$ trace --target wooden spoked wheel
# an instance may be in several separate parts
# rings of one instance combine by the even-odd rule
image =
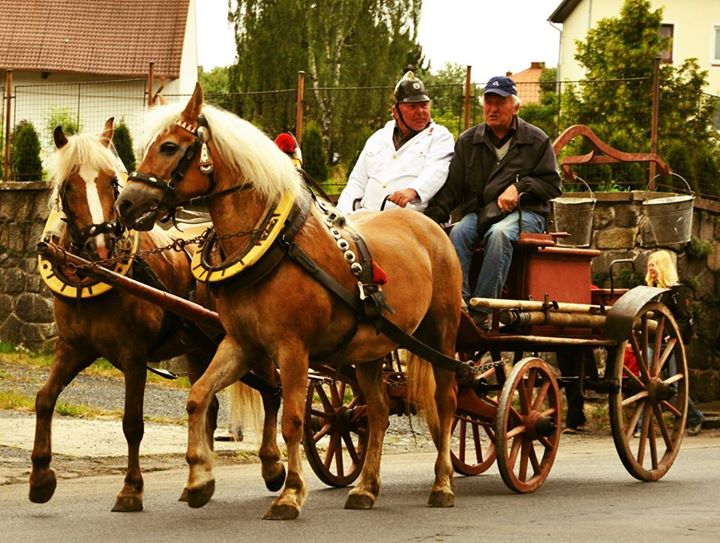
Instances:
[[[490,391],[486,394],[479,394],[470,387],[460,387],[458,394],[458,407],[453,422],[451,441],[451,458],[454,470],[462,475],[471,476],[479,475],[487,470],[496,461],[495,436],[494,423],[497,412],[497,392]],[[496,371],[503,371],[503,368],[493,368],[478,377],[492,384],[498,383],[495,377]]]
[[[652,302],[643,307],[634,318],[632,331],[629,337],[619,345],[615,358],[614,377],[618,384],[618,388],[610,393],[609,400],[611,428],[616,449],[624,466],[633,477],[643,481],[657,481],[668,471],[677,456],[683,438],[687,414],[688,382],[688,367],[684,348],[678,327],[670,311],[663,304]],[[624,363],[626,349],[634,355],[637,368],[628,367]]]
[[[561,397],[556,377],[549,365],[539,358],[530,357],[521,360],[515,365],[504,386],[500,398],[497,417],[495,425],[498,468],[506,485],[513,490],[520,493],[533,492],[543,484],[549,473],[556,455],[560,439]]]
[[[342,487],[349,485],[357,479],[364,463],[367,448],[368,430],[368,422],[365,403],[359,399],[356,386],[346,381],[311,376],[306,399],[305,422],[303,433],[303,444],[306,456],[311,467],[320,480],[329,486]]]

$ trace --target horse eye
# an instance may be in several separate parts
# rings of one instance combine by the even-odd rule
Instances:
[[[160,145],[160,152],[167,155],[171,155],[175,153],[178,149],[178,145],[172,142],[165,142]]]

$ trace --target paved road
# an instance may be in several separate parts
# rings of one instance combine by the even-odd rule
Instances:
[[[301,516],[297,521],[273,522],[259,520],[274,496],[263,488],[258,465],[220,466],[216,469],[217,491],[209,505],[196,511],[176,501],[187,474],[185,469],[146,474],[145,512],[127,514],[109,513],[121,480],[116,476],[91,477],[60,481],[55,497],[45,505],[31,504],[27,499],[27,484],[0,485],[0,539],[3,543],[57,541],[118,543],[132,541],[173,542],[194,541],[261,541],[366,542],[476,541],[629,542],[720,542],[720,434],[714,431],[684,441],[681,453],[668,475],[657,483],[638,483],[624,471],[609,437],[564,436],[550,478],[538,492],[530,495],[515,495],[505,487],[495,468],[476,478],[455,478],[456,506],[451,509],[429,509],[425,505],[432,477],[433,454],[387,454],[383,459],[383,485],[380,498],[373,511],[347,511],[342,508],[347,490],[325,488],[307,468],[305,473],[311,490]]]

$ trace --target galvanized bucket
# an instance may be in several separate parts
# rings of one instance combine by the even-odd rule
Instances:
[[[591,243],[593,219],[596,199],[588,184],[579,177],[575,177],[585,185],[590,193],[590,197],[559,197],[551,200],[553,207],[555,232],[568,232],[569,236],[557,238],[556,242],[558,246],[579,247],[588,247]]]
[[[691,238],[694,201],[695,197],[688,182],[681,175],[672,173],[683,180],[687,186],[690,194],[675,194],[666,197],[647,199],[643,202],[643,207],[654,237],[658,245],[688,243]]]

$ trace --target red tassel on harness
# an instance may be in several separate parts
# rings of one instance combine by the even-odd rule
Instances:
[[[383,285],[388,282],[388,277],[385,271],[373,260],[371,262],[373,273],[373,284]]]
[[[297,143],[295,139],[291,134],[287,133],[280,133],[275,140],[276,145],[284,152],[288,154],[292,154],[295,150]]]

